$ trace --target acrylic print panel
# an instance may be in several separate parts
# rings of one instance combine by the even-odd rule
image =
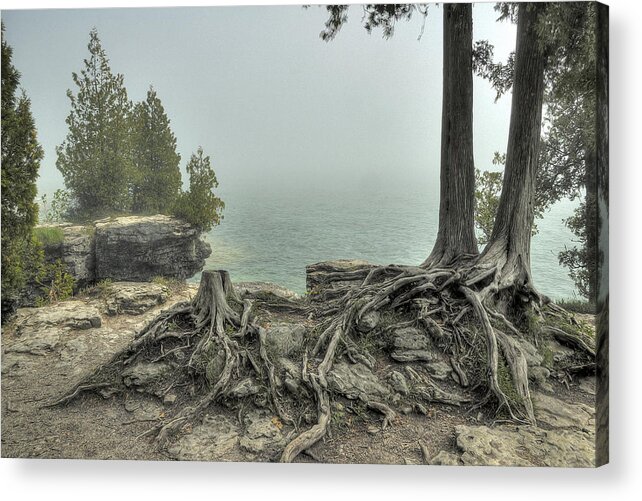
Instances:
[[[608,8],[596,2],[547,3],[315,6],[227,7],[3,11],[2,44],[2,440],[4,457],[338,463],[592,467],[608,462]]]

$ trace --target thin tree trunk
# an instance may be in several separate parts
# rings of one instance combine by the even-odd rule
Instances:
[[[440,190],[439,225],[437,239],[430,255],[422,266],[432,266],[448,263],[463,254],[477,254],[478,249],[474,231],[474,198],[473,119],[472,33],[472,4],[445,4],[443,18],[443,81]]]
[[[537,22],[546,5],[534,3],[519,3],[515,69],[506,163],[501,196],[491,238],[480,259],[480,264],[499,265],[499,287],[531,284],[530,249],[534,211],[535,184],[541,129],[544,83],[545,54],[537,32]]]
[[[585,198],[585,231],[586,239],[585,243],[587,278],[587,293],[589,302],[596,305],[597,289],[597,274],[598,244],[598,225],[597,186],[597,163],[595,147],[595,136],[593,136],[586,153],[586,158],[585,187],[586,191]]]

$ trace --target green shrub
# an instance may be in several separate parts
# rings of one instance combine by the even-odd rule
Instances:
[[[185,280],[177,279],[178,278],[160,276],[156,276],[152,278],[151,282],[165,287],[169,289],[173,293],[180,292],[184,290],[186,286]]]
[[[68,299],[73,296],[74,280],[72,275],[68,273],[68,267],[59,259],[50,264],[43,262],[38,270],[35,281],[39,288],[42,295],[36,300],[36,306],[43,306]]]
[[[45,247],[50,245],[54,245],[62,243],[64,239],[64,233],[62,228],[54,226],[42,226],[34,228],[33,232],[34,236],[41,246]]]
[[[563,300],[556,301],[556,304],[570,312],[584,314],[595,314],[596,312],[595,304],[588,302],[590,301],[575,299],[565,299]]]
[[[213,194],[212,190],[219,185],[215,174],[210,164],[210,158],[203,155],[203,150],[199,147],[197,153],[192,155],[187,167],[187,171],[190,177],[190,190],[180,194],[172,211],[173,215],[189,223],[200,231],[207,232],[214,226],[219,224],[222,217],[222,211],[224,207],[224,202]]]
[[[68,220],[70,216],[71,206],[71,197],[69,192],[63,189],[59,189],[54,192],[50,203],[48,199],[47,194],[43,194],[40,199],[39,206],[39,211],[40,221],[46,224],[59,223]]]

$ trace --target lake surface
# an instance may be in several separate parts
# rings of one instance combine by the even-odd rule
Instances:
[[[206,264],[206,268],[220,268],[229,270],[233,281],[264,281],[273,282],[300,293],[305,293],[305,266],[319,261],[357,257],[378,264],[420,264],[429,254],[437,232],[438,216],[438,193],[428,193],[424,190],[379,190],[375,191],[363,190],[347,191],[297,190],[276,194],[270,191],[227,190],[217,193],[226,203],[223,222],[205,236],[213,251]],[[566,270],[558,264],[557,254],[566,246],[572,246],[572,233],[564,226],[562,219],[570,216],[575,206],[571,201],[563,201],[554,206],[538,224],[539,232],[532,241],[532,269],[535,285],[542,292],[556,299],[576,297],[576,289]]]

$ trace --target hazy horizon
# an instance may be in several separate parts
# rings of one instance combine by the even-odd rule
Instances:
[[[181,170],[200,144],[211,157],[222,191],[285,190],[426,190],[427,196],[438,196],[442,78],[442,9],[431,4],[421,40],[422,17],[417,15],[411,22],[398,22],[393,38],[385,41],[378,30],[368,35],[361,25],[361,12],[356,5],[350,9],[349,21],[333,42],[327,43],[318,38],[327,16],[324,8],[291,6],[136,8],[2,11],[6,39],[13,49],[13,64],[22,73],[21,84],[31,101],[39,139],[45,150],[38,182],[39,193],[50,193],[64,184],[55,166],[55,147],[63,142],[67,132],[65,121],[71,107],[65,91],[76,91],[70,75],[82,69],[91,28],[96,26],[114,73],[123,73],[130,100],[141,101],[150,84],[156,89],[170,119],[181,157]],[[474,101],[475,163],[480,170],[490,168],[494,151],[505,151],[510,111],[510,94],[494,103],[495,94],[488,83],[475,76]],[[492,4],[473,4],[474,40],[487,39],[496,45],[496,55],[503,59],[515,46],[515,26],[498,21]]]

